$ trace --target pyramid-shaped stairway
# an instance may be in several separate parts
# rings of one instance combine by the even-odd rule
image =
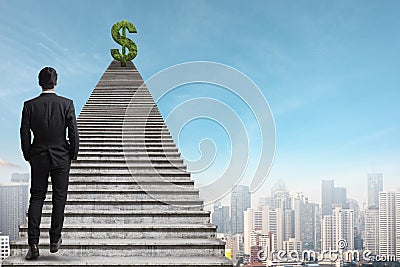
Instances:
[[[24,259],[27,249],[27,225],[20,226],[20,238],[11,244],[12,255],[3,262],[3,266],[232,266],[231,262],[224,256],[224,243],[216,238],[216,226],[209,223],[210,213],[203,210],[203,203],[199,198],[199,193],[185,168],[184,164],[159,111],[136,68],[132,62],[128,62],[126,67],[121,67],[119,62],[113,61],[103,75],[78,117],[78,126],[80,134],[80,148],[78,158],[71,166],[69,191],[65,213],[62,248],[55,254],[50,254],[48,234],[51,215],[51,185],[45,202],[41,226],[40,255],[39,260],[31,262]],[[132,107],[131,112],[127,112],[128,105]]]

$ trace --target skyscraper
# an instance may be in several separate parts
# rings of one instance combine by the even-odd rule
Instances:
[[[347,202],[347,197],[346,188],[342,187],[335,187],[334,184],[334,180],[322,180],[321,195],[322,200],[321,203],[321,208],[322,216],[328,215],[332,215],[332,210],[337,207],[343,208],[344,209],[348,209]]]
[[[321,248],[321,220],[321,209],[318,204],[315,204],[314,209],[315,212],[314,217],[314,221],[313,225],[314,231],[314,249],[316,250],[320,250]]]
[[[379,203],[379,192],[383,191],[383,173],[373,173],[367,175],[368,183],[368,207],[374,206],[378,207]]]
[[[400,217],[400,192],[380,192],[379,195],[379,254],[384,256],[400,258]]]
[[[289,239],[293,239],[295,236],[295,215],[294,210],[289,209],[284,211],[284,235],[283,239],[284,241],[288,241]]]
[[[7,257],[10,255],[9,237],[10,236],[4,236],[0,235],[0,265],[1,267],[1,262]],[[1,231],[0,233],[1,235]]]
[[[400,192],[396,192],[395,197],[395,209],[396,217],[395,222],[396,230],[395,228],[396,234],[396,259],[399,260],[400,258]]]
[[[332,215],[327,215],[323,217],[322,226],[322,250],[337,249],[343,249],[354,250],[354,211],[350,209],[343,209],[338,207],[332,210]],[[346,244],[347,246],[341,247],[342,244]],[[342,240],[344,242],[338,242]],[[341,245],[338,244],[341,243]]]
[[[295,219],[294,221],[295,225],[294,230],[295,228],[295,240],[302,240],[302,247],[305,249],[315,249],[315,238],[316,230],[315,232],[316,222],[316,212],[318,212],[318,204],[314,203],[309,203],[307,198],[303,196],[298,196],[294,201],[294,211]],[[318,222],[319,224],[319,217]]]
[[[347,206],[347,192],[346,188],[342,187],[334,187],[334,190],[332,207],[340,207],[345,209],[349,208]]]
[[[372,206],[370,206],[365,212],[365,220],[364,241],[364,245],[365,249],[371,251],[373,254],[378,255],[379,251],[379,212],[378,207]]]
[[[333,249],[333,232],[332,219],[332,215],[324,215],[321,224],[321,249],[322,251],[326,250],[330,250]]]
[[[231,192],[231,234],[244,234],[244,211],[251,207],[251,199],[249,190],[249,186],[239,185]]]
[[[261,211],[262,209],[262,234],[267,236],[268,234],[269,238],[270,245],[268,246],[271,251],[276,250],[282,249],[283,245],[284,238],[285,232],[285,214],[282,208],[277,208],[273,209],[268,206],[262,206]]]
[[[322,216],[329,215],[333,214],[332,213],[332,206],[334,199],[334,181],[332,180],[322,180],[321,197],[322,199],[321,204],[321,208]]]
[[[250,254],[250,249],[252,245],[256,245],[257,244],[252,244],[252,240],[251,233],[256,231],[260,233],[261,235],[263,217],[262,216],[262,210],[255,210],[251,208],[248,208],[244,213],[244,253],[246,254]]]
[[[0,184],[0,231],[5,235],[9,236],[9,240],[15,240],[18,236],[18,227],[26,222],[26,215],[28,204],[28,195],[29,185],[25,183],[13,183],[12,182],[8,183]]]
[[[212,215],[212,223],[218,226],[217,231],[219,233],[228,233],[229,231],[230,218],[229,213],[229,206],[223,206],[218,202],[214,204],[214,209]]]

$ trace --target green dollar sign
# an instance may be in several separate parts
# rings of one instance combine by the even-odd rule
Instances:
[[[127,61],[130,61],[136,57],[137,53],[137,47],[135,43],[130,39],[126,37],[126,29],[131,33],[135,33],[137,32],[135,27],[132,23],[125,20],[120,21],[122,22],[117,22],[112,26],[111,33],[114,40],[116,42],[122,46],[122,55],[118,49],[111,49],[111,54],[113,58],[121,62],[121,67],[125,67]],[[130,51],[126,55],[126,47]],[[121,37],[120,30],[122,27],[122,35]]]

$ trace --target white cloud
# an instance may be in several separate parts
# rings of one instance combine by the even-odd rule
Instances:
[[[18,169],[22,169],[22,167],[16,164],[6,161],[2,159],[0,159],[0,167],[5,168],[11,168]]]

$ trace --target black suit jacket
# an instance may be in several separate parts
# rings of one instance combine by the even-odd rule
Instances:
[[[25,101],[22,113],[20,132],[22,152],[26,161],[32,160],[36,157],[48,153],[52,166],[58,166],[70,164],[70,160],[76,160],[79,147],[79,135],[77,126],[74,106],[73,101],[67,98],[59,96],[54,93],[41,93],[38,97]],[[68,129],[68,142],[66,138],[66,129]],[[31,144],[31,130],[34,137]]]

